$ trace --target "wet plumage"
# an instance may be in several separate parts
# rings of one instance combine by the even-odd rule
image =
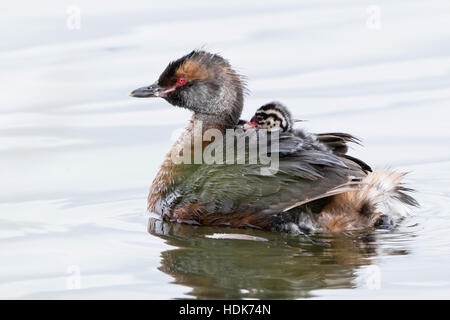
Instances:
[[[338,195],[350,192],[360,192],[368,174],[358,161],[346,156],[342,145],[352,140],[351,136],[344,136],[337,134],[327,134],[322,138],[330,143],[330,147],[307,133],[303,135],[289,130],[280,133],[279,150],[271,150],[279,156],[279,169],[272,175],[263,174],[264,164],[175,164],[170,155],[177,154],[193,148],[193,140],[211,128],[222,132],[237,126],[243,106],[244,82],[223,57],[203,51],[194,51],[189,54],[169,64],[155,84],[135,90],[131,95],[137,97],[161,97],[173,105],[193,110],[193,116],[188,126],[167,155],[151,186],[148,201],[148,209],[159,214],[167,221],[203,225],[221,225],[293,232],[292,228],[286,229],[286,224],[297,224],[304,217],[315,215],[313,221],[317,229],[331,232],[352,229],[355,224],[343,224],[342,228],[326,228],[331,219],[318,219],[326,213],[338,216],[345,213],[341,211],[334,213],[332,209],[340,207]],[[258,130],[238,133],[255,139]],[[365,226],[372,226],[376,218],[368,220]],[[195,130],[202,124],[201,133]],[[206,148],[208,143],[201,145]]]

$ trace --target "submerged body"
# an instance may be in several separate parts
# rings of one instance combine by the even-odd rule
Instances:
[[[395,198],[408,200],[407,206],[416,203],[401,192],[399,177],[370,174],[362,161],[345,155],[346,151],[346,139],[328,133],[325,139],[338,139],[334,149],[310,134],[287,131],[280,134],[278,155],[279,169],[272,175],[262,174],[262,164],[175,164],[172,155],[194,148],[193,141],[211,128],[223,133],[237,126],[242,109],[244,85],[240,77],[222,57],[202,51],[195,51],[171,63],[153,85],[135,90],[131,95],[138,97],[161,97],[174,105],[190,109],[194,112],[191,122],[167,155],[152,184],[148,199],[148,210],[159,214],[167,221],[200,225],[215,225],[254,228],[276,231],[296,232],[302,229],[302,223],[307,220],[311,221],[312,229],[330,232],[356,229],[373,226],[385,209],[387,201]],[[393,186],[384,200],[375,190],[380,190],[378,179],[391,179]],[[208,147],[209,142],[203,141],[202,148]],[[195,129],[201,125],[201,132]]]

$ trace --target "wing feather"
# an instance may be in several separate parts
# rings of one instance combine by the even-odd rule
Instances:
[[[270,156],[279,156],[279,168],[274,175],[265,175],[261,169],[266,166],[259,163],[255,164],[220,164],[182,165],[178,167],[179,174],[168,193],[172,197],[165,197],[162,205],[169,208],[172,213],[185,208],[194,208],[199,217],[233,217],[237,214],[254,214],[273,215],[321,198],[348,191],[366,175],[359,165],[350,159],[341,157],[328,150],[323,150],[292,134],[281,134],[278,150],[269,149]],[[242,133],[248,135],[254,134],[258,130]]]

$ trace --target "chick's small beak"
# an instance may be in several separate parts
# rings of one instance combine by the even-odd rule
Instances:
[[[257,127],[257,122],[252,120],[248,122],[243,125],[243,129],[246,130],[248,130],[253,129]]]
[[[146,87],[142,87],[135,90],[130,93],[131,98],[132,97],[142,98],[155,97],[159,97],[164,95],[166,90],[167,89],[163,88],[157,84],[153,84],[151,85]]]

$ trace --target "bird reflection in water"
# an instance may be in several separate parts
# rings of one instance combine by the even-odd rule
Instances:
[[[193,289],[185,294],[201,299],[235,299],[248,298],[271,299],[289,299],[313,297],[312,291],[320,289],[351,288],[356,287],[355,276],[356,272],[360,267],[370,265],[377,254],[376,235],[373,230],[326,235],[303,236],[268,232],[263,231],[187,225],[168,223],[152,217],[149,221],[148,232],[163,239],[170,245],[176,248],[162,252],[159,270],[174,277],[174,283],[189,287]],[[228,234],[232,239],[222,237],[210,239],[215,234]],[[251,241],[243,239],[255,239]]]

